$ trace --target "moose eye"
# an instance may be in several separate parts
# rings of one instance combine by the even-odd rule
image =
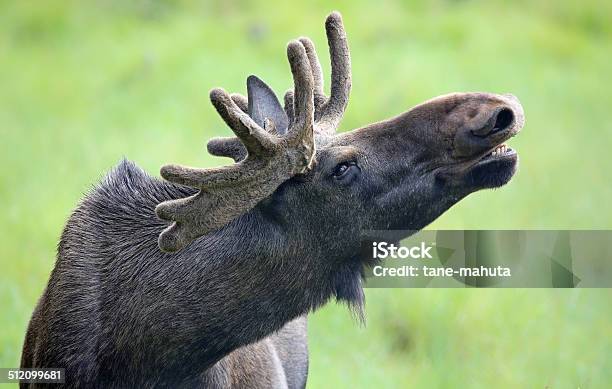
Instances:
[[[349,176],[351,172],[358,170],[358,166],[357,168],[355,161],[350,161],[348,162],[343,162],[337,165],[334,170],[333,174],[334,178],[338,179],[342,179]]]

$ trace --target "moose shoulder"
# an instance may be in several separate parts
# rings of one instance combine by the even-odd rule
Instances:
[[[306,315],[335,297],[361,314],[364,299],[361,281],[364,264],[358,259],[360,231],[376,229],[420,230],[461,199],[474,191],[504,185],[513,177],[518,161],[517,153],[502,143],[519,132],[524,123],[522,106],[514,96],[483,93],[457,93],[432,99],[398,116],[345,133],[335,133],[348,102],[351,83],[349,51],[340,15],[332,12],[326,22],[332,69],[330,96],[324,94],[320,64],[311,41],[306,38],[290,42],[287,51],[295,88],[286,94],[284,109],[268,86],[253,75],[247,81],[248,96],[231,95],[218,88],[211,92],[211,102],[237,138],[215,138],[208,143],[209,153],[234,159],[235,164],[210,170],[167,164],[160,172],[165,181],[152,178],[131,163],[123,161],[81,203],[70,218],[61,237],[56,265],[27,329],[21,367],[65,367],[67,387],[121,387],[304,388],[308,369]]]

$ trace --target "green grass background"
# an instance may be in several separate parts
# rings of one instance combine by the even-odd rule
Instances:
[[[354,86],[342,129],[347,130],[397,114],[428,98],[452,91],[512,92],[520,98],[526,111],[526,128],[510,144],[520,152],[521,168],[512,182],[502,189],[473,194],[437,220],[431,228],[556,228],[603,229],[612,227],[612,130],[611,111],[612,3],[608,1],[369,1],[268,3],[263,1],[185,2],[111,1],[0,1],[0,204],[0,366],[17,367],[26,323],[53,267],[56,244],[65,221],[83,193],[125,155],[154,175],[162,164],[172,161],[197,166],[212,166],[227,162],[207,155],[204,144],[210,136],[231,134],[208,102],[208,90],[215,86],[244,93],[246,76],[256,73],[280,93],[292,86],[285,54],[285,42],[302,34],[314,38],[329,77],[323,21],[330,9],[342,11],[352,52]],[[310,388],[418,387],[423,388],[607,388],[612,381],[612,292],[608,290],[407,290],[367,290],[367,327],[358,327],[344,307],[331,304],[310,318]]]

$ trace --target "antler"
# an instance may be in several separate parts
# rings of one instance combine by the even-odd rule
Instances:
[[[314,85],[313,74],[306,49],[298,40],[288,43],[287,53],[294,81],[295,97],[295,114],[286,133],[278,135],[274,128],[275,123],[266,118],[263,127],[256,123],[244,110],[244,102],[238,97],[233,97],[220,88],[212,90],[209,97],[219,114],[236,135],[246,150],[246,158],[231,166],[209,169],[203,169],[166,164],[161,170],[162,177],[168,181],[200,189],[198,193],[190,197],[163,202],[156,207],[157,217],[174,223],[160,234],[158,244],[162,251],[172,252],[179,250],[196,238],[225,225],[238,216],[252,209],[258,202],[272,194],[280,184],[297,174],[306,172],[312,166],[315,151],[314,138]]]
[[[299,42],[305,49],[313,75],[314,91],[315,124],[314,129],[315,133],[332,135],[338,127],[348,103],[351,86],[351,74],[350,55],[346,35],[341,16],[338,12],[333,12],[326,19],[326,32],[330,53],[332,74],[331,79],[331,93],[329,98],[324,94],[321,66],[312,41],[308,38],[300,38]],[[208,142],[208,150],[212,155],[230,157],[237,161],[242,160],[246,155],[246,151],[237,138],[214,138]],[[295,112],[294,91],[288,91],[284,98],[286,115],[292,120]],[[235,93],[232,98],[244,111],[248,112],[248,100],[243,96]]]

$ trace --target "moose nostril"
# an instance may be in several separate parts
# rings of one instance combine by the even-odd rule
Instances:
[[[498,112],[495,123],[493,128],[493,132],[499,131],[503,130],[507,128],[513,123],[514,119],[514,115],[512,111],[508,108],[504,108]]]

